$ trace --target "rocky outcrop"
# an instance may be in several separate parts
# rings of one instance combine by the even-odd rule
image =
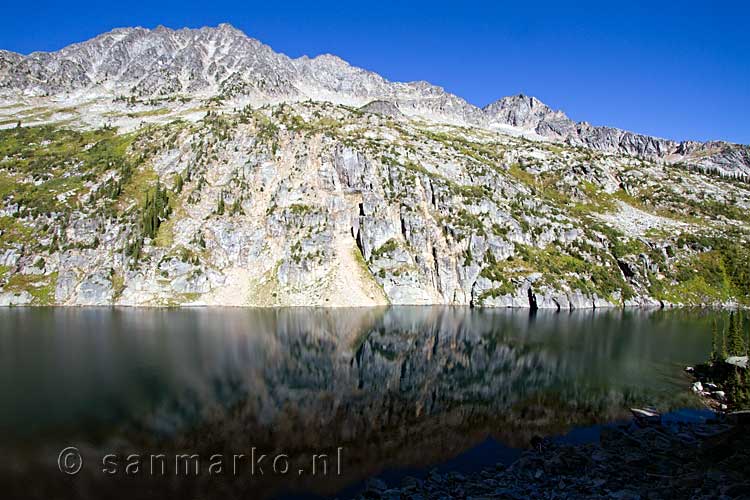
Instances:
[[[25,291],[19,292],[0,292],[0,307],[13,306],[20,306],[32,304],[33,298],[29,292]]]
[[[673,163],[683,163],[688,167],[707,172],[716,173],[722,176],[750,180],[750,146],[735,144],[719,141],[700,143],[693,141],[680,142],[643,135],[611,127],[595,126],[585,122],[576,123],[559,110],[554,110],[535,98],[521,94],[516,96],[505,97],[483,108],[489,127],[511,126],[532,131],[540,136],[602,152],[660,159]]]
[[[363,111],[374,113],[377,113],[394,118],[403,118],[405,115],[400,111],[395,103],[389,101],[379,100],[375,100],[359,108]]]

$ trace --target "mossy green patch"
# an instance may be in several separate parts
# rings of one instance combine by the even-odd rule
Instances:
[[[11,216],[2,216],[0,219],[0,244],[6,245],[15,243],[18,244],[25,244],[29,242],[34,234],[34,229],[28,226],[21,221]]]
[[[127,172],[132,166],[133,160],[126,153],[134,138],[133,134],[118,135],[114,129],[105,128],[88,131],[78,131],[62,129],[51,126],[38,126],[0,130],[0,158],[5,158],[0,164],[0,193],[5,201],[12,201],[34,213],[65,211],[85,201],[84,195],[89,194],[87,183],[96,183],[105,172],[112,170]]]
[[[17,273],[10,276],[3,290],[18,293],[24,291],[28,292],[34,299],[33,302],[36,305],[50,305],[54,303],[54,294],[57,281],[57,272],[47,275],[38,275]]]
[[[394,251],[399,247],[398,243],[395,239],[391,238],[382,245],[372,251],[371,256],[371,260],[376,260]]]
[[[137,118],[157,116],[165,115],[170,113],[170,110],[167,108],[157,108],[159,109],[139,111],[139,112],[126,113],[126,116],[132,118]]]
[[[659,280],[652,276],[651,283],[651,293],[657,298],[675,303],[696,304],[722,302],[735,298],[745,304],[750,304],[750,251],[744,243],[725,238],[683,234],[678,239],[677,246],[681,248],[686,246],[698,252],[690,257],[677,260],[672,267],[665,270],[665,277]]]
[[[523,169],[519,163],[513,163],[509,168],[508,172],[511,176],[525,184],[529,186],[534,186],[536,182],[536,176],[530,173]]]
[[[618,267],[613,262],[608,266],[598,263],[587,261],[580,257],[565,253],[555,247],[537,248],[525,245],[516,245],[517,256],[507,261],[496,261],[492,258],[488,258],[488,265],[481,271],[481,275],[495,282],[500,283],[498,293],[510,293],[513,287],[511,279],[537,272],[542,274],[541,284],[558,287],[564,283],[587,294],[595,294],[613,301],[613,294],[619,292],[626,298],[633,295],[632,289],[624,279]]]
[[[135,169],[127,182],[122,188],[122,193],[120,197],[122,209],[134,202],[140,205],[145,202],[144,193],[149,191],[157,182],[158,176],[150,165],[144,164]]]
[[[125,281],[124,276],[120,273],[114,273],[111,278],[112,285],[113,291],[113,299],[116,299],[120,297],[125,288]]]

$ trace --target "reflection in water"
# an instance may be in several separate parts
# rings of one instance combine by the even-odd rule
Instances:
[[[610,421],[623,416],[628,406],[652,403],[671,408],[693,404],[683,389],[682,366],[704,359],[710,346],[710,313],[681,311],[577,311],[570,314],[436,307],[397,307],[365,309],[67,309],[0,309],[0,408],[0,432],[13,460],[13,471],[0,472],[5,491],[28,494],[28,478],[35,477],[40,499],[59,490],[73,496],[143,497],[144,487],[155,497],[221,493],[223,497],[274,495],[288,490],[331,494],[386,468],[425,467],[444,461],[484,442],[488,436],[513,447],[526,447],[532,435],[560,434],[574,426]],[[314,454],[344,448],[342,474],[317,479],[303,476],[233,478],[220,482],[215,478],[192,480],[102,477],[98,457],[74,479],[60,476],[56,462],[60,448],[75,444],[93,458],[108,453],[185,452],[202,454],[248,452],[253,445],[264,452],[289,454],[293,472]]]

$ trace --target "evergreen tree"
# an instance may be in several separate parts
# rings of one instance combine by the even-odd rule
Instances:
[[[224,196],[223,191],[222,191],[219,198],[217,210],[217,214],[219,215],[223,215],[224,213],[225,207]]]
[[[162,221],[166,219],[171,213],[171,209],[169,206],[169,199],[166,187],[163,187],[158,180],[153,194],[147,191],[141,219],[141,232],[144,237],[154,238]]]
[[[239,214],[244,215],[244,212],[241,205],[241,198],[235,198],[235,199],[230,208],[230,215],[237,215]]]
[[[744,316],[742,310],[738,310],[735,318],[736,324],[735,328],[737,337],[737,356],[745,356],[747,353],[748,344],[747,346],[744,325]]]
[[[712,363],[719,361],[720,355],[719,348],[720,350],[719,341],[719,333],[717,323],[714,319],[712,327],[712,338],[711,357],[710,359]]]
[[[174,191],[179,194],[182,191],[184,182],[181,173],[176,174]]]
[[[744,356],[746,352],[745,348],[744,337],[741,314],[732,312],[730,316],[729,335],[729,356]]]

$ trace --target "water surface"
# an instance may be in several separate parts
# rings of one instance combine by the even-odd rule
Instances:
[[[5,492],[44,497],[54,490],[57,497],[191,496],[232,498],[308,494],[324,496],[355,492],[363,479],[376,475],[396,479],[404,471],[420,472],[436,465],[468,470],[515,456],[535,436],[568,436],[568,440],[591,438],[585,429],[623,418],[631,406],[655,405],[664,410],[694,407],[683,368],[705,359],[710,348],[710,324],[717,313],[702,311],[620,310],[563,313],[438,307],[394,307],[350,309],[227,309],[0,308],[0,435],[11,466],[0,473]],[[273,455],[285,454],[292,473],[190,478],[123,477],[124,457],[116,476],[102,475],[102,454],[191,452],[202,457],[248,451],[253,447]],[[58,452],[67,445],[82,449],[84,468],[74,477],[58,471]],[[308,465],[312,454],[335,456],[340,448],[340,467],[325,476],[311,477]]]

